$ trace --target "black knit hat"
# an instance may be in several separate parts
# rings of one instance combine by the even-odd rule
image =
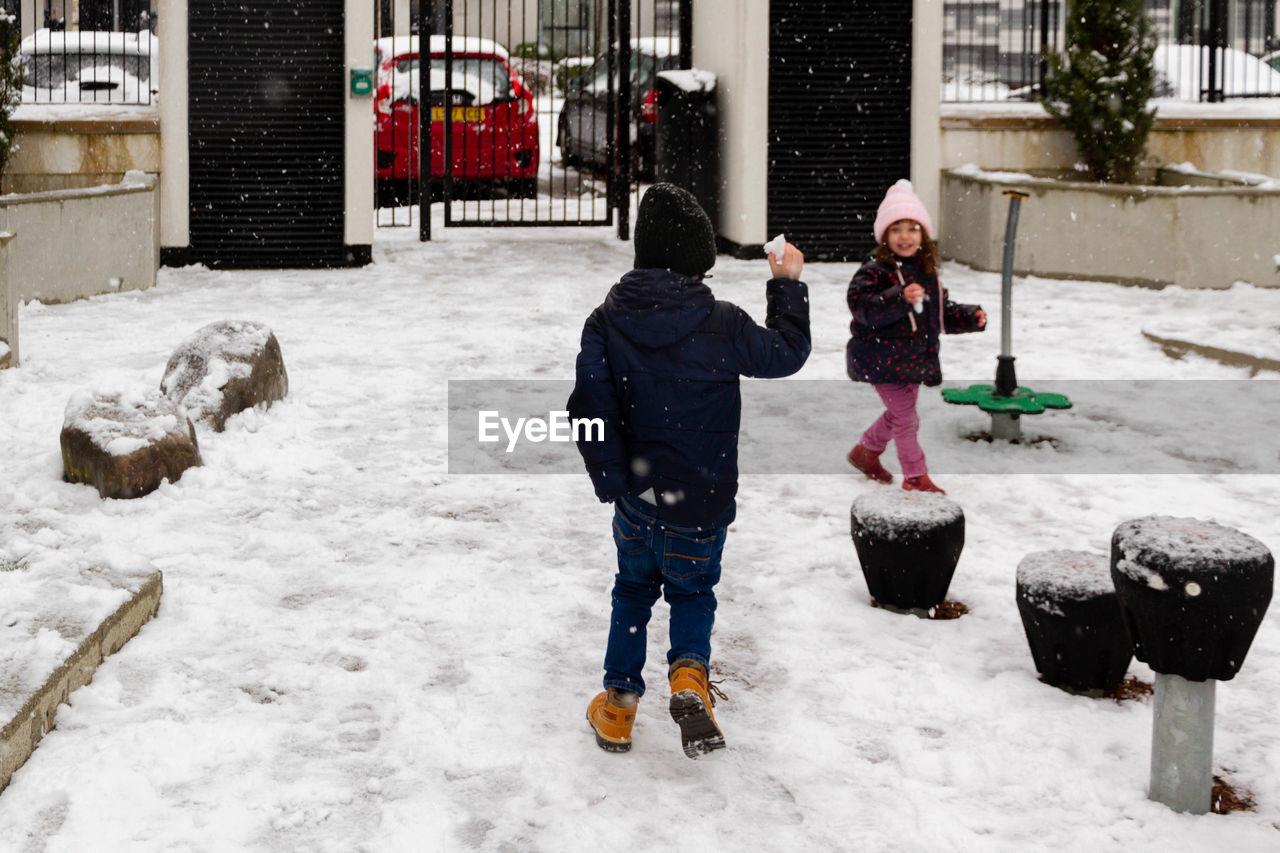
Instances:
[[[691,277],[703,274],[715,265],[716,249],[712,223],[693,195],[684,189],[668,183],[656,183],[649,188],[640,201],[634,233],[635,258],[634,265],[636,269],[665,268]]]

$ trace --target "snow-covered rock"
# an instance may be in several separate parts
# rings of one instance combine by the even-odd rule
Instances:
[[[226,320],[208,324],[200,329],[177,348],[170,358],[161,382],[161,391],[171,400],[181,405],[195,421],[208,423],[215,431],[222,432],[229,416],[262,403],[269,407],[272,402],[284,398],[288,390],[288,379],[278,341],[270,329],[259,322]]]
[[[163,480],[177,481],[187,468],[201,464],[194,428],[183,409],[155,389],[135,383],[123,389],[89,391],[82,390],[73,394],[66,407],[60,439],[65,481],[93,485],[103,498],[130,498],[142,496],[156,489]]]

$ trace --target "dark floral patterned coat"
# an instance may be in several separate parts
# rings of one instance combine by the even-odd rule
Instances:
[[[939,357],[940,334],[980,331],[976,315],[980,306],[951,302],[936,276],[925,273],[917,257],[903,261],[900,268],[901,280],[894,266],[872,259],[863,263],[850,282],[847,293],[847,302],[853,317],[851,324],[852,336],[847,346],[847,373],[852,380],[875,384],[910,383],[937,386],[942,378]],[[905,285],[918,283],[927,291],[922,313],[917,314],[903,296]]]

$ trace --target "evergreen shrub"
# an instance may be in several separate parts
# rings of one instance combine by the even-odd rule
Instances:
[[[1142,0],[1072,0],[1067,12],[1064,53],[1051,52],[1047,55],[1048,69],[1042,101],[1046,110],[1071,132],[1084,165],[1094,180],[1110,183],[1131,183],[1145,153],[1146,143],[1154,121],[1155,109],[1147,107],[1155,89],[1153,61],[1156,39],[1153,25],[1144,13]]]
[[[24,71],[21,61],[19,45],[19,23],[15,15],[0,9],[0,178],[4,175],[6,165],[13,146],[16,131],[11,119],[14,111],[21,102]]]

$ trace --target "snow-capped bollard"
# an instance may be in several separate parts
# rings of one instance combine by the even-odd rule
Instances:
[[[1112,536],[1111,573],[1137,657],[1157,672],[1149,797],[1179,811],[1206,814],[1211,804],[1215,680],[1229,680],[1238,673],[1271,599],[1275,560],[1265,545],[1247,534],[1210,521],[1162,516],[1151,516],[1121,523]]]
[[[943,603],[964,543],[964,515],[959,505],[941,494],[898,490],[878,490],[854,500],[851,510],[851,534],[869,592],[876,603],[888,609],[915,612],[920,615]]]
[[[1105,554],[1064,549],[1028,553],[1019,563],[1016,574],[1016,601],[1035,665],[1045,682],[1070,692],[1097,693],[1116,688],[1122,681],[1133,655],[1109,569],[1109,560]]]

